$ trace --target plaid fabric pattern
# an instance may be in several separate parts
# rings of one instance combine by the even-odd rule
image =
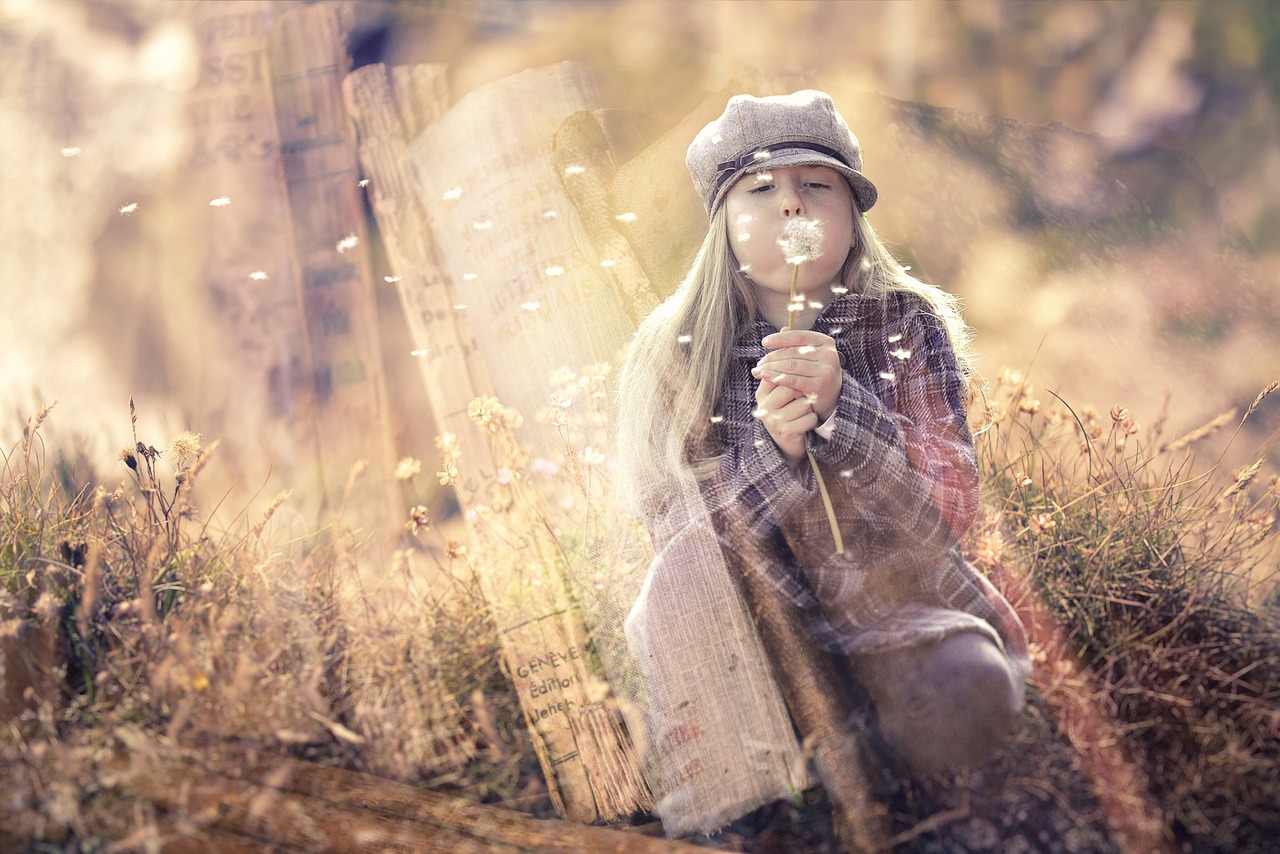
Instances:
[[[957,541],[974,519],[978,498],[976,459],[965,413],[966,380],[958,368],[944,327],[923,297],[900,291],[881,298],[846,294],[825,309],[812,327],[835,339],[844,374],[830,441],[810,432],[807,443],[823,474],[844,539],[846,554],[838,556],[816,480],[806,461],[793,473],[760,420],[754,418],[756,381],[749,372],[765,351],[758,342],[775,328],[760,320],[735,346],[712,440],[723,456],[717,473],[701,485],[702,495],[716,525],[723,549],[740,572],[764,572],[783,595],[814,613],[814,632],[826,646],[850,654],[918,645],[961,631],[981,631],[999,642],[1017,676],[1029,675],[1025,633],[1010,604],[958,554]]]

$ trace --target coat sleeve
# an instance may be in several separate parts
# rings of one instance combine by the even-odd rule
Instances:
[[[927,560],[949,550],[972,522],[979,502],[976,459],[965,413],[966,379],[959,369],[942,321],[922,304],[908,309],[856,343],[868,352],[848,355],[836,410],[835,429],[828,441],[811,432],[807,445],[823,470],[829,490],[839,495],[862,531],[869,530],[899,546],[908,545]],[[866,365],[889,366],[871,380],[884,384],[880,395],[851,375],[848,362],[861,358]]]

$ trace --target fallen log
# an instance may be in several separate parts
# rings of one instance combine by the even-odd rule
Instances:
[[[120,793],[151,802],[171,820],[167,827],[190,827],[189,844],[208,834],[265,842],[280,847],[314,851],[367,850],[371,848],[431,852],[489,852],[506,850],[564,852],[615,852],[619,854],[700,850],[696,846],[605,827],[539,819],[514,811],[355,772],[281,757],[219,749],[215,751],[141,751],[117,760],[119,768],[109,776]]]

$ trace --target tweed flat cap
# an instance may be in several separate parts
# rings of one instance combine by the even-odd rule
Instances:
[[[768,168],[805,165],[824,165],[839,171],[849,183],[859,210],[865,212],[873,206],[878,196],[875,186],[861,174],[862,158],[858,141],[836,109],[830,96],[817,90],[802,90],[789,95],[762,97],[738,95],[730,99],[723,114],[700,131],[689,146],[686,156],[686,165],[710,216],[722,201],[727,191],[742,175]]]

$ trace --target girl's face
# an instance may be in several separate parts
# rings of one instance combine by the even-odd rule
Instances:
[[[823,240],[821,256],[800,265],[797,290],[811,299],[825,301],[830,298],[829,287],[839,284],[840,272],[855,241],[854,210],[852,191],[842,175],[829,167],[812,165],[777,168],[743,176],[727,193],[725,203],[730,242],[735,258],[751,281],[757,286],[759,299],[767,303],[779,297],[785,303],[789,296],[794,266],[788,263],[778,241],[787,222],[796,217],[805,217],[822,223]]]

